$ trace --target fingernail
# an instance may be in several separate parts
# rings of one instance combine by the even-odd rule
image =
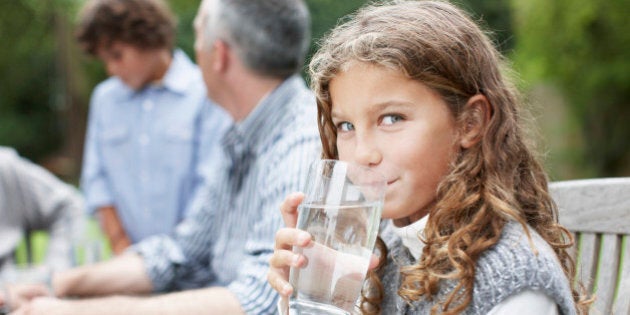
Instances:
[[[291,294],[292,288],[290,284],[285,284],[282,289],[283,293],[283,295],[287,296]]]
[[[294,255],[292,261],[292,265],[293,267],[297,267],[299,263],[300,257],[299,255]]]
[[[295,203],[300,195],[298,192],[293,192],[295,193],[291,193],[290,198],[291,202]]]
[[[310,234],[306,233],[300,233],[298,236],[298,243],[300,244],[304,244],[311,240],[311,238]]]

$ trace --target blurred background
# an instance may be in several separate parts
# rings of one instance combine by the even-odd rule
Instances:
[[[629,26],[630,0],[462,0],[457,3],[467,10],[487,29],[518,74],[517,83],[527,102],[530,115],[528,121],[548,172],[553,180],[611,176],[630,176],[630,37]],[[99,62],[81,54],[73,38],[75,16],[83,0],[0,0],[0,35],[3,47],[0,51],[0,145],[13,146],[22,155],[42,165],[67,181],[76,184],[79,177],[89,99],[92,88],[107,76]],[[353,11],[367,1],[358,0],[307,0],[312,16],[314,42],[310,51],[316,50],[316,41],[338,22],[339,18]],[[179,17],[178,44],[193,58],[193,33],[191,25],[200,0],[169,0],[170,4]]]

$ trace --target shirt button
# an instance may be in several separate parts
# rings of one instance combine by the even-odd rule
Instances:
[[[139,138],[139,143],[144,146],[148,145],[150,140],[149,136],[145,134],[142,134]]]
[[[150,111],[152,110],[154,105],[152,101],[148,100],[144,100],[143,105],[142,104],[144,111]]]

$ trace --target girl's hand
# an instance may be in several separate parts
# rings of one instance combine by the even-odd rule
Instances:
[[[280,294],[281,298],[279,306],[281,314],[288,314],[288,297],[292,294],[294,289],[288,281],[289,275],[289,271],[291,267],[302,268],[306,266],[307,260],[305,256],[292,252],[293,246],[305,248],[319,248],[321,253],[317,257],[322,258],[326,257],[325,252],[330,249],[321,246],[317,247],[314,241],[313,242],[309,233],[295,228],[297,221],[297,208],[304,198],[303,193],[294,193],[289,195],[281,205],[281,212],[286,227],[279,230],[276,234],[275,240],[274,253],[270,260],[270,266],[268,274],[268,281],[272,288]],[[368,269],[372,269],[378,265],[378,258],[372,255]]]
[[[297,208],[304,198],[303,193],[292,193],[285,199],[280,208],[286,228],[280,229],[276,234],[275,240],[274,253],[270,260],[270,268],[268,274],[268,282],[283,298],[287,298],[294,291],[288,281],[290,267],[304,267],[307,259],[303,256],[292,252],[293,246],[308,247],[311,243],[311,237],[309,233],[299,230],[295,228],[297,221]]]

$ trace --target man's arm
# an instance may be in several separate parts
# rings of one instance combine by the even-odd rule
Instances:
[[[56,296],[63,297],[84,297],[117,294],[146,294],[152,292],[152,283],[145,270],[143,261],[141,257],[134,253],[127,253],[107,261],[85,266],[54,274],[52,280],[52,288]]]
[[[152,284],[145,271],[142,258],[134,253],[128,253],[104,262],[84,266],[53,274],[51,281],[51,293],[43,284],[24,284],[8,286],[8,296],[0,296],[0,300],[8,300],[10,309],[18,308],[23,312],[40,297],[52,294],[58,297],[92,297],[119,294],[140,295],[152,292]],[[63,311],[67,303],[56,303],[62,300],[53,299],[55,310]],[[27,312],[22,314],[31,314]]]
[[[63,300],[48,298],[39,298],[17,310],[16,315],[34,315],[79,314],[102,315],[150,314],[154,315],[199,314],[221,315],[226,314],[244,314],[236,298],[229,290],[219,287],[208,288],[186,291],[150,297],[117,296],[82,300]]]
[[[141,303],[143,305],[138,308],[140,314],[154,314],[158,315],[185,314],[244,314],[236,297],[232,292],[223,287],[213,287],[179,292],[153,297]]]

